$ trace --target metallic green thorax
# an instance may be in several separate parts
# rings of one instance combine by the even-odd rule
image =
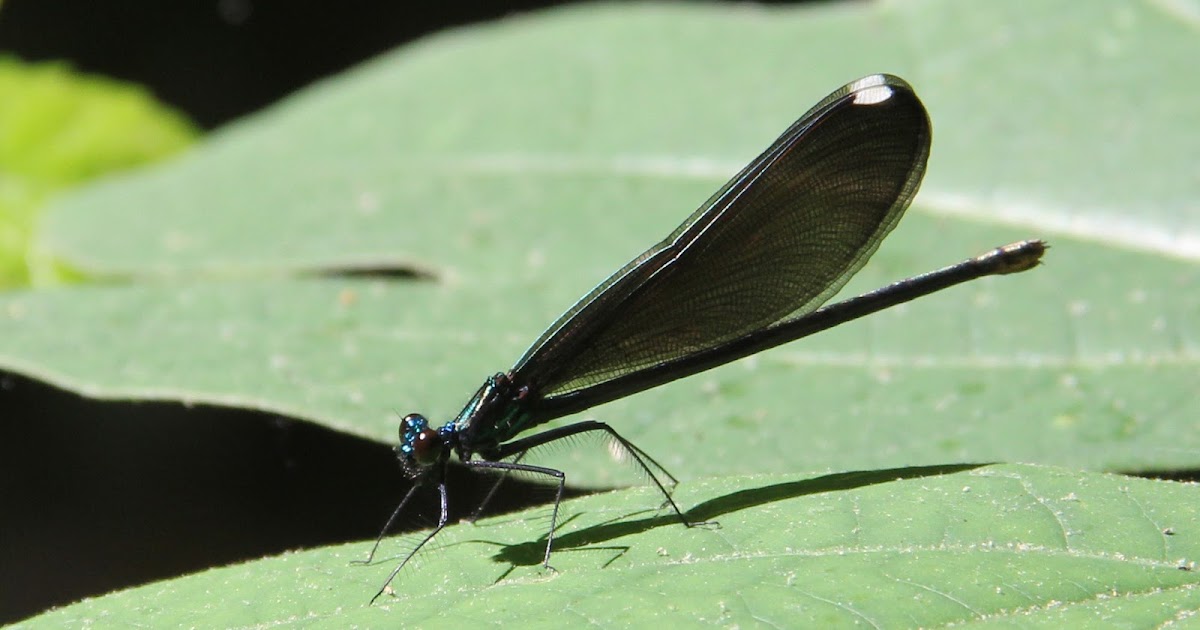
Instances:
[[[464,459],[477,452],[486,458],[488,453],[526,428],[531,418],[524,405],[528,389],[515,385],[507,374],[497,373],[486,380],[469,402],[447,428],[452,428],[455,449]]]

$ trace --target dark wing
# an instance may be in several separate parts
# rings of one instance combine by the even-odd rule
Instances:
[[[907,82],[889,75],[871,75],[847,85],[827,97],[797,121],[761,155],[725,185],[664,240],[612,275],[553,324],[514,367],[513,378],[550,403],[556,396],[573,395],[610,380],[728,342],[747,333],[814,310],[834,295],[865,263],[899,219],[918,190],[929,153],[931,130],[927,112]]]

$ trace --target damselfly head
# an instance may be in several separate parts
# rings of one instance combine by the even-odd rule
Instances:
[[[431,427],[424,416],[415,413],[404,416],[399,429],[400,444],[396,448],[399,460],[408,476],[416,477],[436,463],[445,459],[448,454],[448,444],[444,432]]]

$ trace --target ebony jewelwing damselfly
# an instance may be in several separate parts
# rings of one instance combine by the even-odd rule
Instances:
[[[453,452],[468,468],[539,474],[558,483],[543,563],[548,568],[565,480],[563,471],[522,463],[525,452],[544,444],[588,432],[605,432],[648,475],[683,524],[693,526],[670,495],[676,480],[652,458],[605,423],[588,419],[514,440],[519,434],[549,421],[733,361],[909,300],[983,276],[1021,272],[1037,266],[1046,246],[1038,239],[1014,243],[940,270],[920,275],[820,309],[866,262],[903,214],[920,186],[930,149],[931,129],[926,110],[909,85],[897,76],[873,75],[852,82],[829,95],[794,123],[765,151],[716,192],[674,232],[605,280],[551,325],[510,371],[489,377],[455,419],[437,428],[417,413],[403,418],[397,455],[413,486],[389,519],[365,562],[369,562],[399,514],[420,488],[436,486],[440,500],[440,520],[392,572],[374,599],[384,592],[403,566],[447,524],[448,503],[445,476]]]

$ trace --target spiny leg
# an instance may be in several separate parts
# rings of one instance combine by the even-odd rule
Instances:
[[[510,470],[505,470],[495,481],[488,493],[473,512],[469,520],[472,523],[476,522],[481,516],[486,507],[491,501],[501,485],[506,479]],[[522,452],[510,463],[517,464],[524,458],[527,452]]]
[[[651,479],[679,519],[681,523],[688,527],[712,524],[707,522],[690,522],[674,501],[670,492],[654,472],[655,468],[668,478],[672,486],[678,483],[675,477],[653,458],[618,433],[607,424],[602,422],[589,420],[562,427],[554,428],[532,436],[501,445],[493,458],[499,460],[513,455],[525,453],[531,449],[557,440],[592,431],[603,431],[625,448],[645,474]]]
[[[422,539],[392,571],[380,589],[370,601],[371,605],[387,590],[391,583],[401,570],[416,554],[423,546],[429,542],[446,526],[448,518],[448,501],[445,480],[441,479],[437,483],[440,499],[440,513],[438,524]],[[409,497],[414,492],[410,491]]]
[[[400,503],[395,509],[385,524],[378,536],[370,552],[365,560],[352,560],[350,564],[361,565],[370,564],[382,541],[387,535],[396,520],[407,504],[417,491],[424,487],[424,483],[418,481],[412,485]]]
[[[543,565],[546,569],[555,570],[549,565],[549,561],[556,527],[559,508],[565,488],[565,472],[556,469],[545,467],[522,464],[515,462],[506,462],[481,460],[466,461],[467,465],[478,468],[484,468],[509,472],[515,471],[546,475],[555,478],[557,482],[557,489],[551,519]],[[523,451],[517,459],[524,456]]]

